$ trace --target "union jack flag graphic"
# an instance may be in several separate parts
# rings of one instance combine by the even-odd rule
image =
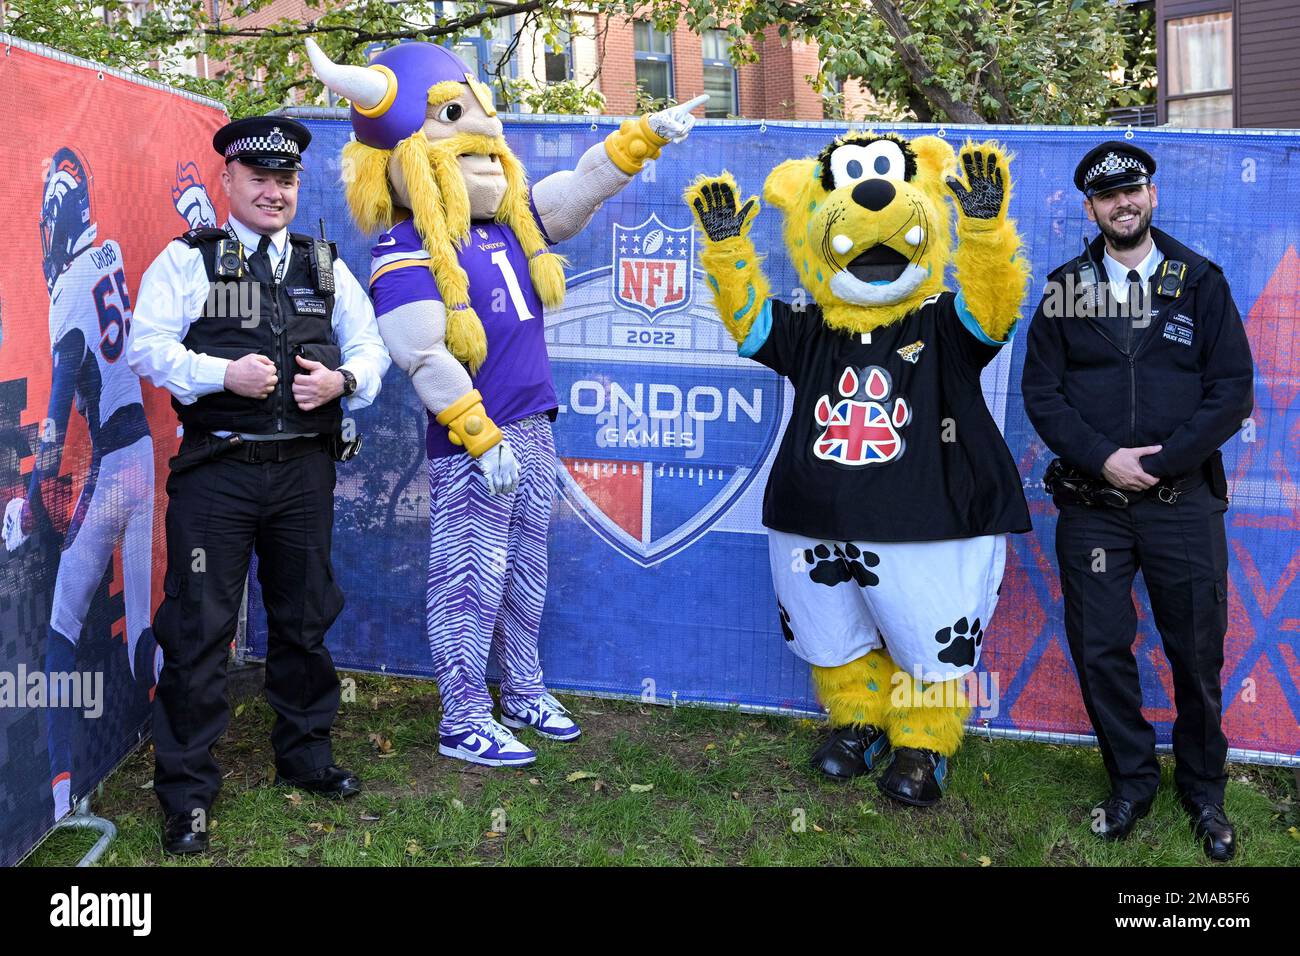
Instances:
[[[910,419],[910,409],[903,397],[896,398],[891,413],[880,402],[887,398],[892,386],[887,372],[880,367],[872,366],[863,370],[861,377],[853,368],[846,368],[838,383],[841,399],[832,406],[830,395],[820,396],[815,408],[815,419],[824,431],[814,440],[814,454],[821,459],[849,466],[861,466],[886,463],[899,457],[904,449],[904,442],[897,429],[906,425]],[[857,400],[860,393],[867,401]]]

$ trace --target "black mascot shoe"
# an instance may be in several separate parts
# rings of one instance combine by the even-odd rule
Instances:
[[[312,773],[297,777],[287,777],[277,773],[275,783],[279,786],[286,786],[303,789],[313,793],[338,799],[350,798],[360,793],[362,788],[359,780],[353,773],[335,765],[330,765]]]
[[[172,855],[185,855],[206,852],[209,844],[207,829],[196,829],[194,825],[195,817],[193,813],[180,813],[166,817],[164,827],[164,851]]]
[[[1117,841],[1125,839],[1130,835],[1138,821],[1149,813],[1153,800],[1134,801],[1112,795],[1092,810],[1093,823],[1091,829],[1103,839],[1110,841]]]
[[[870,772],[876,768],[890,748],[887,736],[882,729],[868,725],[835,728],[825,742],[816,750],[811,759],[812,766],[827,776],[839,780],[846,780]]]
[[[1227,862],[1235,857],[1236,847],[1235,831],[1222,806],[1213,803],[1197,804],[1185,804],[1185,808],[1190,816],[1194,833],[1201,840],[1204,853],[1211,860],[1217,862]]]
[[[923,807],[935,805],[943,795],[943,782],[946,777],[946,758],[935,751],[906,747],[895,748],[893,760],[878,784],[882,793],[894,800],[913,806]]]

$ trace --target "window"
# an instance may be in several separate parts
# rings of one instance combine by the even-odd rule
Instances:
[[[513,57],[505,61],[515,34],[513,15],[486,21],[474,28],[454,45],[447,43],[442,44],[453,51],[480,80],[494,89],[496,106],[500,110],[509,110],[509,104],[495,84],[497,67],[503,63],[501,70],[503,76],[513,78],[516,74],[516,64]],[[451,19],[470,15],[484,6],[468,3],[456,3],[449,0],[434,0],[434,16],[440,20]]]
[[[637,85],[656,101],[671,98],[673,90],[672,73],[671,39],[669,35],[658,30],[648,21],[638,19],[634,24],[635,70]]]
[[[703,91],[711,97],[705,108],[705,117],[725,118],[739,113],[736,97],[736,71],[729,60],[731,41],[728,31],[717,29],[705,30],[702,36]]]
[[[572,78],[572,28],[568,25],[560,25],[558,32],[559,51],[555,50],[549,43],[543,40],[544,54],[544,75],[547,84],[567,81]]]
[[[1233,62],[1232,15],[1226,12],[1169,20],[1166,25],[1166,121],[1174,126],[1227,128],[1234,123],[1232,66]]]

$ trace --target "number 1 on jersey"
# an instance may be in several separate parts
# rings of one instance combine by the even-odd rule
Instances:
[[[521,321],[533,319],[535,317],[530,310],[526,302],[517,276],[509,260],[507,250],[499,250],[492,253],[491,260],[501,271],[514,305]]]

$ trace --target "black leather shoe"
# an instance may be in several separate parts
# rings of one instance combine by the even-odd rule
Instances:
[[[890,748],[886,733],[880,728],[867,725],[834,728],[828,739],[816,750],[811,759],[812,766],[827,776],[839,780],[844,780],[868,773],[876,768]]]
[[[1218,862],[1230,861],[1235,855],[1236,847],[1235,830],[1221,805],[1210,803],[1197,805],[1184,805],[1191,818],[1193,831],[1202,842],[1203,851],[1210,860]]]
[[[316,794],[338,799],[350,798],[360,793],[362,789],[360,781],[353,773],[335,765],[331,765],[309,774],[297,777],[286,777],[277,772],[276,785],[300,788]]]
[[[943,782],[946,777],[946,757],[930,750],[905,747],[895,748],[893,760],[878,783],[880,790],[890,798],[909,805],[923,807],[935,805],[943,795]]]
[[[1129,836],[1138,821],[1149,813],[1152,803],[1151,799],[1140,801],[1133,801],[1113,795],[1095,807],[1092,813],[1092,829],[1103,839],[1111,841],[1123,840]]]
[[[183,855],[201,853],[207,851],[209,844],[206,828],[195,829],[195,815],[189,812],[176,814],[166,817],[164,828],[164,849],[166,853],[174,855]],[[206,811],[202,819],[207,820]]]

